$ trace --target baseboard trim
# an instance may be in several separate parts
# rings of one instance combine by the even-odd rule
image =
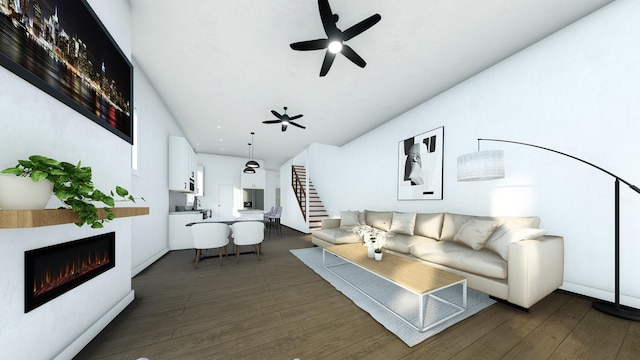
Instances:
[[[131,272],[131,278],[135,277],[137,275],[159,259],[170,251],[169,247],[168,246],[163,249],[157,253],[153,255],[145,261],[132,269]]]
[[[63,350],[53,358],[57,360],[63,360],[72,359],[112,321],[134,300],[135,296],[134,290],[132,290],[108,311]]]
[[[588,297],[594,300],[601,300],[609,302],[613,302],[615,299],[615,294],[610,291],[594,288],[578,284],[571,283],[565,281],[559,290],[560,290]],[[620,296],[620,304],[626,306],[638,309],[640,309],[640,298],[631,296],[621,293]]]

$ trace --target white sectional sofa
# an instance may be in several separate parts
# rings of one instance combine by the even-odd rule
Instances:
[[[312,232],[312,242],[320,247],[362,242],[362,237],[351,230],[357,225],[367,225],[385,232],[388,236],[383,247],[385,251],[416,259],[466,277],[469,287],[526,309],[558,288],[563,282],[564,262],[563,237],[547,235],[544,230],[539,229],[540,219],[536,217],[490,217],[445,213],[402,213],[390,211],[341,211],[341,218],[323,220],[322,228]]]

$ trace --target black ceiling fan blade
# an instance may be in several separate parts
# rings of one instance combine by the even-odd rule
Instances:
[[[366,65],[366,61],[361,57],[350,47],[346,45],[343,45],[343,47],[341,51],[345,57],[346,57],[354,63],[363,69]]]
[[[336,21],[337,23],[337,15],[334,16],[329,4],[328,0],[318,0],[318,4],[320,16],[326,35],[329,37],[337,32]]]
[[[281,131],[284,132],[285,132],[287,128],[287,124],[286,123],[282,123]]]
[[[326,52],[321,69],[320,74],[321,77],[325,76],[328,72],[335,58],[336,54],[329,51],[326,51]]]
[[[282,121],[280,120],[266,120],[268,121],[263,121],[264,124],[274,124],[279,123]]]
[[[282,119],[282,115],[281,115],[277,112],[275,110],[271,110],[271,113],[276,117],[280,119],[281,117]]]
[[[290,122],[290,124],[303,129],[306,129],[306,127],[298,124],[294,122]]]
[[[298,114],[300,115],[297,115],[290,117],[290,120],[295,120],[304,116],[303,114]]]
[[[316,40],[303,41],[290,44],[290,46],[293,50],[304,51],[318,50],[327,48],[329,43],[328,39],[314,39]]]
[[[381,20],[381,16],[379,14],[375,14],[347,29],[343,32],[343,40],[345,41],[349,40],[365,31],[377,23]]]

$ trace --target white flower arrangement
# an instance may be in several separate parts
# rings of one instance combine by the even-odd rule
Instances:
[[[363,239],[363,244],[367,246],[372,245],[376,248],[382,248],[386,242],[388,234],[385,231],[374,228],[368,225],[357,225],[352,228],[351,231],[358,234]]]

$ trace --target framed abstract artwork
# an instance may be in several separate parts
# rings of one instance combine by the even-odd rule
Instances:
[[[75,0],[61,1],[56,0],[20,1],[0,1],[0,64],[24,79],[126,141],[132,144],[133,134],[132,108],[133,102],[133,66],[103,25],[85,0]]]
[[[443,159],[444,127],[440,127],[419,135],[400,141],[398,145],[398,200],[439,200],[443,199]]]

